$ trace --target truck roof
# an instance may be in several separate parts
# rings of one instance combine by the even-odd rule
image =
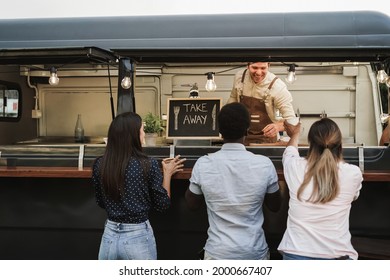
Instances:
[[[26,19],[10,19],[0,20],[0,65],[15,62],[33,63],[37,60],[62,61],[81,59],[94,59],[111,60],[117,57],[128,57],[140,62],[208,62],[261,60],[300,61],[367,61],[384,60],[390,57],[390,17],[382,13],[370,11],[353,11],[349,12],[316,12],[294,13],[187,15],[99,17]]]

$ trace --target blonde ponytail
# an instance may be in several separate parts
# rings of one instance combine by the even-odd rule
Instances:
[[[314,203],[326,203],[333,200],[338,195],[339,191],[338,164],[342,159],[341,137],[341,133],[336,123],[329,119],[322,119],[314,123],[310,130],[308,135],[310,146],[307,158],[307,169],[302,183],[298,190],[297,196],[300,201],[301,199],[302,193],[311,181],[313,182],[313,190],[307,201]]]

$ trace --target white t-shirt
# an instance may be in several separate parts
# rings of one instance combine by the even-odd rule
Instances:
[[[303,180],[307,164],[307,160],[299,156],[297,148],[292,146],[288,146],[283,155],[283,162],[284,174],[290,195],[287,227],[282,240],[278,248],[279,251],[303,256],[318,258],[334,258],[347,255],[353,259],[357,259],[358,255],[351,243],[351,235],[349,231],[349,217],[352,201],[356,199],[362,186],[363,177],[359,167],[343,162],[339,163],[339,181],[340,191],[338,196],[330,202],[323,204],[319,203],[315,204],[307,201],[312,192],[313,185],[310,183],[301,195],[301,202],[297,198],[297,192]]]

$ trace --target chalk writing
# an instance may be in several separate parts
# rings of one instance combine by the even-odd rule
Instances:
[[[183,124],[206,124],[207,119],[207,115],[203,116],[199,115],[191,116],[193,115],[185,115],[185,116],[183,120]]]
[[[221,106],[221,98],[173,98],[168,100],[168,107],[167,138],[201,138],[205,139],[214,138],[219,138],[219,132],[216,121],[216,117]]]
[[[186,112],[206,112],[207,114],[207,103],[201,103],[197,104],[189,103],[187,104],[183,104],[183,105],[185,108]]]

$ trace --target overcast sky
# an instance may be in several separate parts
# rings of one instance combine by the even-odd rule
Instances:
[[[384,3],[380,0],[327,0],[323,1],[313,0],[273,0],[269,1],[259,0],[151,0],[64,0],[2,0],[0,11],[0,18],[36,18],[57,17],[110,16],[148,15],[171,14],[199,14],[206,13],[210,14],[221,13],[252,13],[272,12],[327,11],[352,11],[369,10],[382,12],[390,16],[390,5]]]

